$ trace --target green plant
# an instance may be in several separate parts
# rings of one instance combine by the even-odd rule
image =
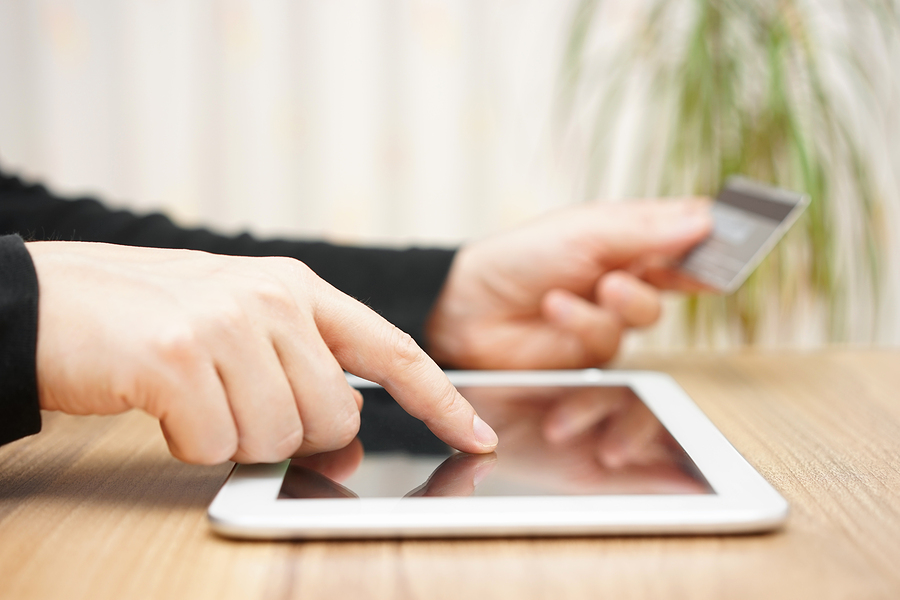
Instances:
[[[813,200],[803,219],[739,292],[729,298],[699,297],[687,301],[688,331],[710,335],[729,322],[739,341],[753,343],[765,316],[788,322],[797,312],[822,307],[823,329],[831,340],[870,338],[875,332],[885,249],[884,194],[871,163],[872,136],[886,137],[885,123],[892,87],[900,68],[896,51],[900,33],[900,12],[894,0],[649,0],[631,10],[630,28],[616,44],[597,44],[607,3],[602,0],[580,0],[574,13],[562,67],[562,109],[566,122],[587,130],[587,196],[593,196],[608,170],[620,139],[613,133],[629,110],[640,112],[639,125],[629,129],[634,156],[640,157],[626,188],[631,195],[713,195],[728,176],[737,173],[809,194]],[[863,332],[849,330],[848,305],[870,315]]]

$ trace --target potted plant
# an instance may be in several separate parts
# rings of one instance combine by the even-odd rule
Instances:
[[[561,73],[561,113],[568,139],[575,140],[584,158],[585,197],[595,197],[609,178],[619,176],[623,194],[634,196],[713,194],[730,174],[740,174],[811,195],[811,204],[803,218],[739,292],[727,298],[702,296],[686,299],[685,330],[694,341],[737,343],[806,343],[830,340],[872,340],[876,334],[887,244],[886,209],[895,192],[883,180],[889,154],[900,151],[900,142],[890,137],[900,100],[897,79],[900,74],[900,10],[894,0],[648,0],[638,3],[579,0],[571,22]]]

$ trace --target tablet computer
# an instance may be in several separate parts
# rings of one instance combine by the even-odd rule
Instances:
[[[500,442],[494,454],[470,455],[452,451],[415,419],[406,414],[380,386],[351,376],[350,383],[365,393],[359,437],[342,450],[273,464],[237,465],[208,509],[209,520],[216,533],[241,538],[360,538],[619,535],[624,534],[710,534],[765,531],[781,526],[789,510],[786,501],[744,460],[671,377],[660,373],[588,369],[572,371],[447,372],[451,380],[499,435]]]

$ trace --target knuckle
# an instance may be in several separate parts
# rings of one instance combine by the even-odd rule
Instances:
[[[302,426],[299,426],[288,433],[274,446],[274,460],[278,461],[283,460],[293,455],[301,446],[303,442],[304,432]]]
[[[238,331],[245,326],[248,320],[248,315],[239,302],[233,298],[223,298],[218,301],[213,309],[207,315],[208,322],[207,326],[217,333],[225,333]]]
[[[317,277],[313,271],[305,263],[293,258],[276,256],[262,258],[271,271],[280,278],[285,277],[289,279],[301,280],[306,280],[312,277]]]
[[[223,463],[230,459],[236,451],[236,447],[232,447],[225,450],[200,451],[190,456],[184,461],[192,464],[205,465],[209,466]]]
[[[155,331],[153,344],[162,355],[174,358],[187,358],[196,353],[212,339],[220,339],[222,334],[240,331],[250,320],[239,296],[231,294],[222,294],[213,301],[204,303],[202,312],[194,310],[185,311],[176,319]]]
[[[260,258],[277,270],[282,270],[290,272],[295,272],[303,269],[304,268],[308,269],[304,263],[294,258],[282,256],[272,256]]]
[[[278,462],[289,457],[303,444],[303,428],[299,427],[284,434],[277,442],[266,436],[258,437],[251,439],[242,439],[239,445],[239,452],[245,462],[264,463]]]
[[[242,440],[239,444],[237,452],[235,454],[236,462],[249,463],[257,463],[276,462],[279,460],[276,456],[274,446],[266,448],[263,444]]]
[[[171,454],[180,461],[190,464],[205,465],[209,466],[223,463],[230,459],[237,452],[237,445],[236,441],[231,441],[213,446],[193,445],[188,448],[183,448],[179,445],[169,441],[169,449]]]
[[[338,406],[326,417],[322,417],[315,427],[311,426],[304,441],[304,445],[327,451],[343,448],[351,442],[359,432],[361,420],[359,411],[353,398],[349,397]]]
[[[404,369],[420,367],[422,363],[423,353],[411,336],[397,327],[393,325],[388,334],[388,345],[393,355],[393,361],[397,367]]]
[[[429,409],[430,415],[423,420],[427,423],[436,418],[443,418],[453,414],[461,409],[456,391],[450,387],[437,396],[435,400],[430,405]]]
[[[186,370],[190,370],[199,363],[202,356],[201,345],[197,329],[188,324],[172,324],[164,328],[158,329],[150,343],[153,352],[164,364]]]
[[[318,289],[317,285],[321,280],[315,272],[303,262],[289,257],[267,257],[263,259],[268,267],[266,271],[271,276],[267,283],[260,286],[257,296],[268,306],[284,310],[296,310],[297,302],[296,290],[303,290],[309,291]]]
[[[296,310],[297,305],[294,297],[288,285],[279,279],[272,278],[259,282],[254,290],[254,296],[257,301],[268,310],[281,314],[289,313]]]
[[[342,448],[349,444],[356,436],[359,431],[360,425],[360,415],[358,411],[354,410],[348,410],[344,418],[339,420],[336,425],[333,435],[333,442],[336,448]]]
[[[184,451],[177,445],[169,441],[168,444],[169,451],[172,456],[181,461],[190,464],[205,464],[198,461],[198,457],[195,457],[193,453],[189,453]]]

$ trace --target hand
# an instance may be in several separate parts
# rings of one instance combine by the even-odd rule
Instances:
[[[595,457],[602,465],[610,469],[616,469],[631,464],[643,464],[671,459],[673,439],[664,429],[661,423],[629,387],[595,387],[572,388],[564,393],[559,393],[556,401],[548,408],[542,424],[542,440],[552,446],[561,447],[591,432],[596,440]],[[602,435],[596,435],[598,426],[602,428]]]
[[[362,396],[347,385],[342,368],[383,385],[410,414],[423,420],[436,435],[457,449],[475,453],[492,452],[498,438],[450,383],[434,362],[406,335],[360,303],[330,287],[303,264],[292,259],[227,257],[191,251],[150,249],[74,242],[28,243],[40,284],[37,372],[41,408],[76,414],[111,414],[137,407],[158,418],[172,454],[186,462],[217,463],[230,459],[241,462],[274,462],[296,454],[323,452],[346,446],[358,431]]]
[[[456,368],[535,369],[574,368],[598,365],[612,358],[627,327],[645,327],[657,321],[661,308],[658,288],[694,289],[667,267],[711,232],[712,222],[707,202],[700,199],[581,205],[565,209],[522,228],[464,246],[457,255],[444,288],[427,322],[428,350],[439,363]]]

